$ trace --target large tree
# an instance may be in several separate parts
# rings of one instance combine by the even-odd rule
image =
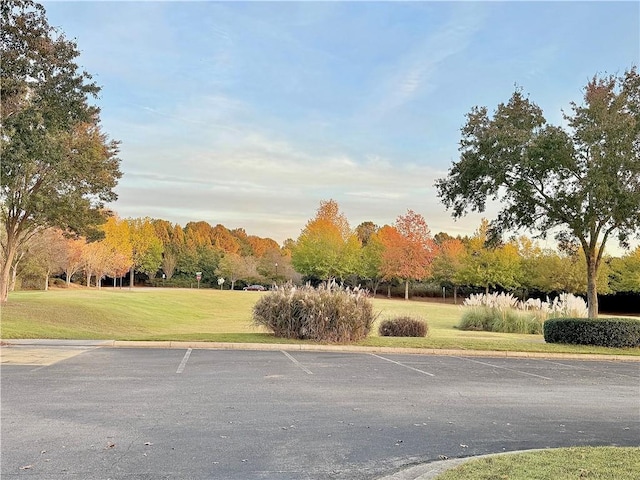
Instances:
[[[41,228],[55,226],[69,232],[89,233],[105,219],[103,204],[116,198],[113,190],[120,175],[117,142],[109,141],[99,126],[99,109],[89,102],[101,90],[76,63],[79,52],[77,45],[48,24],[44,7],[29,0],[3,0],[1,4],[2,29],[0,34],[1,74],[1,93],[0,153],[2,157],[0,176],[0,221],[7,234],[3,235],[0,280],[0,301],[7,301],[11,265],[20,246]]]
[[[467,116],[460,143],[460,159],[452,165],[447,177],[436,181],[439,196],[447,208],[452,209],[453,217],[459,217],[470,211],[484,212],[488,200],[498,200],[501,210],[491,227],[497,232],[521,228],[539,232],[544,235],[551,231],[561,240],[576,239],[584,250],[587,273],[587,296],[590,318],[598,314],[597,277],[606,244],[614,234],[624,247],[631,236],[640,234],[640,78],[635,67],[618,76],[596,76],[585,86],[583,104],[571,103],[571,112],[564,115],[567,127],[559,127],[548,124],[540,108],[516,89],[508,103],[499,105],[491,118],[486,107],[474,107]]]

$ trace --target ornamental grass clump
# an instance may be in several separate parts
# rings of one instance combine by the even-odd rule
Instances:
[[[551,317],[587,317],[587,305],[582,298],[564,292],[552,300],[547,297],[546,301],[532,298],[523,303],[511,294],[499,293],[486,294],[474,294],[464,301],[464,311],[458,327],[463,330],[490,331],[508,333],[542,334],[544,321]]]
[[[368,335],[375,319],[372,304],[365,291],[359,288],[349,288],[330,282],[314,288],[309,285],[298,287],[291,285],[282,286],[261,297],[253,308],[253,324],[265,327],[278,337],[306,340],[328,343],[347,343],[361,340]]]
[[[380,323],[378,331],[380,336],[405,337],[425,337],[428,332],[428,326],[426,321],[416,318],[405,316],[386,320]]]

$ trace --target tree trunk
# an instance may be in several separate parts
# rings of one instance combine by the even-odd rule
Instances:
[[[133,266],[131,266],[130,271],[130,276],[129,289],[132,289],[134,285],[134,270]]]
[[[598,312],[597,279],[597,270],[596,259],[594,258],[595,254],[586,255],[587,259],[587,294],[588,316],[590,318],[598,318]]]
[[[45,277],[44,290],[47,291],[48,291],[49,283],[50,272],[48,271],[47,270]]]
[[[91,272],[88,271],[86,274],[86,285],[89,289],[90,286],[91,278],[92,275]]]
[[[454,294],[454,304],[457,305],[457,286],[455,285],[453,286]]]
[[[409,298],[409,279],[405,280],[405,297],[404,295],[405,300],[408,300]]]
[[[0,303],[7,303],[12,270],[11,268],[15,255],[17,249],[17,245],[13,236],[14,235],[8,235],[4,258],[3,259],[0,281]]]
[[[488,283],[485,287],[485,295],[488,296],[489,294],[489,287]]]

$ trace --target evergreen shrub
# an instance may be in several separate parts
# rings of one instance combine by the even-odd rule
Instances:
[[[406,316],[385,320],[379,326],[379,336],[404,337],[425,337],[428,332],[428,324],[423,320]]]
[[[334,281],[314,288],[309,285],[298,287],[291,285],[282,286],[263,295],[253,307],[253,324],[267,328],[276,336],[285,338],[306,339],[327,343],[346,343],[359,341],[368,335],[375,319],[372,304],[365,291],[358,288],[352,289],[337,285]]]
[[[544,338],[547,343],[557,343],[591,345],[610,347],[640,347],[640,320],[625,318],[601,318],[597,319],[575,318],[553,318],[544,322]]]

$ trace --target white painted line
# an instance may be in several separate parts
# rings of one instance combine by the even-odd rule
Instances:
[[[282,353],[288,358],[298,367],[306,373],[310,375],[314,374],[307,368],[299,362],[291,355],[287,352],[283,350],[281,350],[281,354]]]
[[[403,367],[429,376],[435,377],[435,374],[430,373],[423,370],[418,369],[390,359],[380,356],[376,354],[369,354],[371,355],[378,358]]]
[[[183,372],[187,362],[191,354],[192,350],[192,348],[188,348],[176,372],[176,374],[180,374]]]
[[[480,364],[510,371],[514,372],[547,380],[554,380],[551,378],[531,373],[505,367],[500,366],[489,363],[471,359],[463,357],[454,357],[462,360],[466,360],[472,362]]]

